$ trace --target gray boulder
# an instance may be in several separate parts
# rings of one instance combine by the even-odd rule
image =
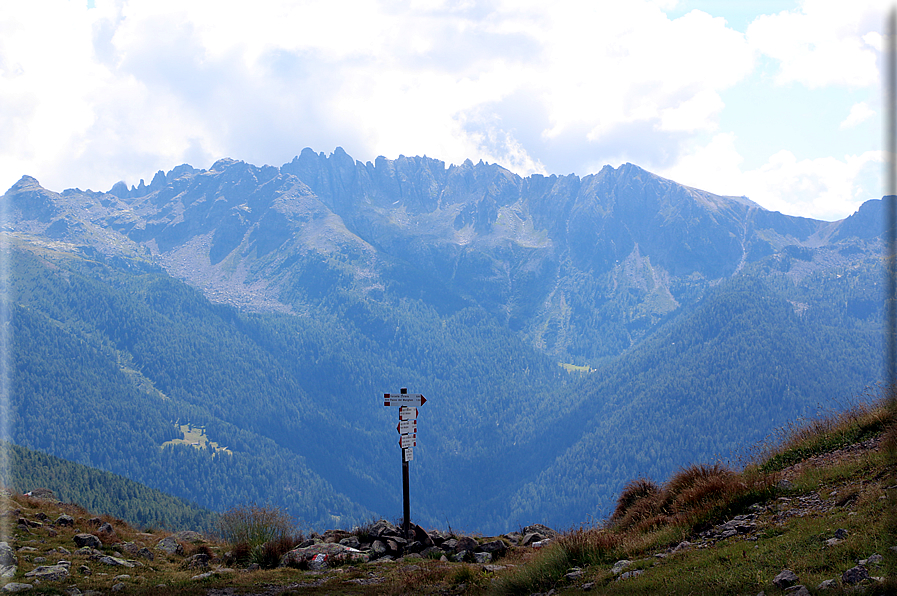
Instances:
[[[17,558],[13,549],[9,546],[7,542],[0,542],[0,578],[8,578],[14,576],[17,568],[18,562]]]
[[[99,562],[111,566],[119,566],[131,568],[135,567],[135,565],[126,560],[117,557],[109,556],[103,556],[98,559]]]
[[[13,593],[18,592],[27,591],[32,589],[32,585],[30,584],[11,582],[2,587],[2,592]]]
[[[492,541],[484,543],[480,545],[480,551],[490,553],[494,556],[500,556],[504,554],[507,550],[507,546],[501,539],[497,539]]]
[[[474,551],[478,549],[479,545],[477,541],[470,537],[466,537],[459,538],[454,548],[455,552],[458,553],[462,551]]]
[[[612,568],[611,571],[612,574],[617,575],[623,572],[623,570],[630,566],[632,563],[632,561],[623,559],[625,560],[620,560],[615,563]]]
[[[65,514],[61,514],[54,523],[58,526],[67,527],[73,527],[75,522],[74,518],[70,516]]]
[[[92,549],[99,549],[103,547],[101,540],[93,534],[82,533],[74,535],[73,540],[78,547],[88,547]]]
[[[155,548],[164,552],[170,555],[178,555],[180,556],[184,554],[183,548],[174,537],[170,536],[160,540],[157,544]]]
[[[837,579],[830,579],[822,581],[817,587],[817,590],[823,591],[837,589],[839,584]]]
[[[38,579],[42,581],[61,581],[67,579],[69,575],[69,571],[68,566],[62,565],[54,565],[50,566],[40,566],[25,574],[25,578]]]
[[[842,574],[841,581],[845,584],[854,585],[870,578],[868,571],[863,565],[858,565],[847,570]]]
[[[773,580],[773,584],[779,588],[784,590],[784,589],[796,584],[798,581],[798,577],[795,573],[788,569],[785,569],[777,575]]]
[[[523,534],[525,535],[529,533],[535,533],[539,534],[545,538],[555,538],[559,536],[558,532],[542,524],[533,524],[523,528]]]
[[[473,556],[476,563],[479,564],[484,564],[491,563],[492,559],[492,554],[487,552],[475,552]]]

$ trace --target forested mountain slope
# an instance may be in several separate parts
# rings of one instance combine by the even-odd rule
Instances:
[[[26,176],[1,198],[12,265],[5,292],[12,318],[14,442],[113,471],[214,509],[252,500],[279,503],[314,527],[349,524],[373,515],[399,516],[401,486],[395,415],[378,398],[403,386],[426,395],[413,467],[413,515],[422,521],[496,531],[531,520],[568,525],[607,511],[621,483],[645,473],[660,479],[687,462],[739,450],[786,421],[864,387],[880,378],[880,201],[870,201],[846,221],[823,222],[766,211],[745,198],[720,197],[665,180],[629,164],[587,176],[519,177],[495,165],[466,163],[455,167],[421,156],[361,164],[338,150],[330,157],[307,150],[281,169],[221,159],[208,172],[184,165],[131,188],[119,183],[108,194],[74,189],[55,194]],[[180,426],[189,423],[226,450],[188,446]],[[589,373],[565,373],[561,362],[592,366]]]

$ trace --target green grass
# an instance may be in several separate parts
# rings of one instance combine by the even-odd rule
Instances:
[[[897,447],[897,426],[889,403],[881,397],[820,419],[787,427],[779,444],[763,447],[764,456],[737,473],[718,466],[694,466],[684,469],[661,487],[645,479],[629,484],[608,527],[570,532],[498,580],[490,592],[506,596],[538,593],[581,594],[585,583],[592,583],[593,593],[618,595],[659,594],[781,594],[771,581],[784,568],[793,570],[812,593],[822,580],[840,579],[842,572],[876,552],[884,557],[883,565],[870,567],[870,575],[886,578],[884,582],[871,582],[864,586],[865,594],[897,594],[897,554],[888,548],[897,545]],[[694,546],[673,552],[668,549],[683,540],[700,541],[699,531],[745,512],[755,503],[762,506],[751,540],[741,534],[702,548]],[[884,434],[883,448],[830,464],[805,466],[788,489],[778,487],[779,472],[791,464]],[[799,506],[801,497],[816,494],[825,501],[828,512],[805,507],[803,516],[781,513]],[[635,562],[624,571],[643,569],[642,575],[619,582],[610,569],[619,558]],[[833,547],[825,542],[840,528],[848,530],[848,538]],[[564,577],[572,566],[584,568],[583,577],[570,581]],[[776,507],[778,496],[791,498]]]

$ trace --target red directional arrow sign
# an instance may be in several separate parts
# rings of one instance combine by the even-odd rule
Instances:
[[[397,431],[401,434],[415,434],[417,431],[417,427],[416,420],[401,420],[397,426]]]
[[[421,394],[394,394],[384,393],[384,406],[403,406],[418,407],[423,405],[428,400]]]

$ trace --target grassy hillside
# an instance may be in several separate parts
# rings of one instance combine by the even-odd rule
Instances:
[[[140,528],[154,527],[175,530],[189,529],[204,530],[213,528],[218,518],[217,514],[188,502],[153,489],[118,475],[61,459],[48,454],[11,444],[0,444],[0,449],[6,449],[9,467],[7,477],[0,479],[0,483],[15,492],[23,493],[40,488],[51,490],[61,502],[76,504],[89,510],[101,512],[114,516]]]

